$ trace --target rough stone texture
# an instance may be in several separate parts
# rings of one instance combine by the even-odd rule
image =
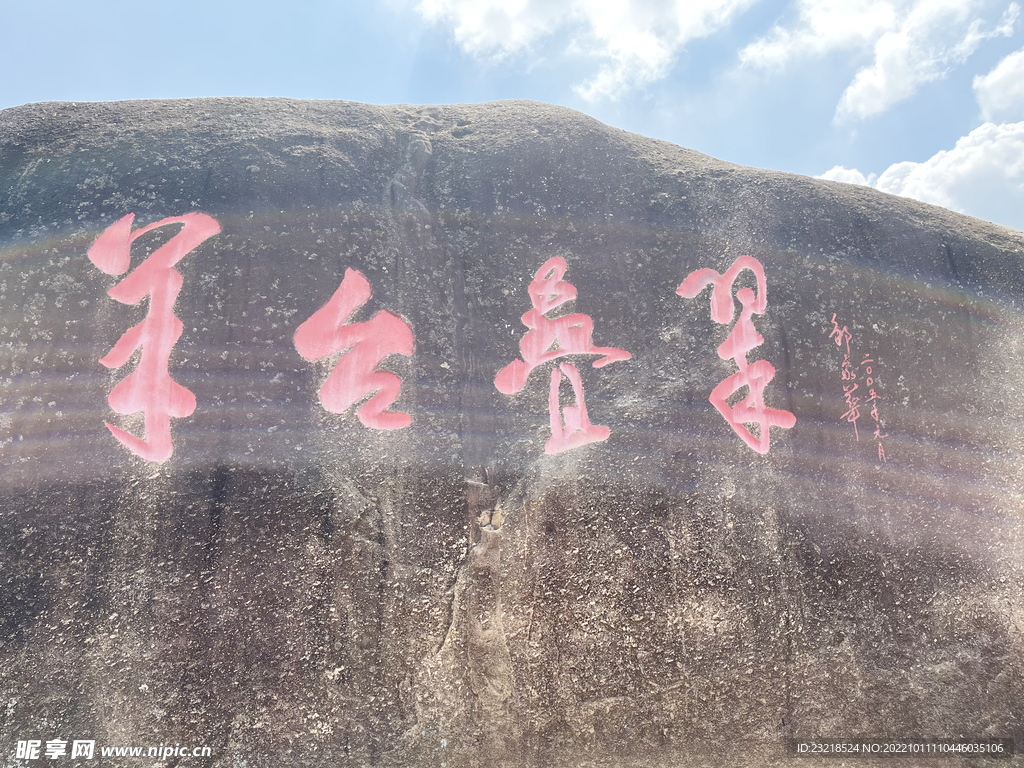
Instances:
[[[863,188],[731,165],[685,149],[610,128],[570,110],[525,101],[427,108],[281,100],[228,99],[97,104],[39,103],[0,112],[0,704],[0,752],[11,766],[17,739],[97,739],[97,745],[210,744],[213,758],[178,760],[182,766],[595,766],[790,765],[783,746],[789,737],[1010,737],[1024,743],[1024,506],[1020,419],[1024,403],[1024,233]],[[196,210],[217,218],[223,229],[178,264],[185,281],[175,309],[186,328],[171,357],[171,374],[198,397],[194,415],[172,421],[175,457],[153,464],[131,455],[104,428],[104,419],[139,433],[140,418],[116,416],[105,398],[130,367],[109,371],[96,362],[146,311],[106,297],[114,282],[85,258],[97,234],[129,212],[139,225]],[[387,308],[413,325],[417,352],[383,362],[404,381],[396,409],[412,414],[412,428],[383,433],[322,409],[315,395],[331,364],[302,361],[291,342],[296,327],[328,299],[348,266],[364,272],[375,292],[356,320]],[[592,422],[611,427],[610,440],[547,457],[549,365],[512,398],[495,390],[494,374],[517,355],[530,279],[546,259],[562,255],[597,344],[627,348],[633,359],[596,370],[577,357]],[[707,400],[713,386],[737,369],[715,353],[729,331],[709,318],[709,292],[684,300],[674,290],[694,268],[724,270],[742,253],[756,257],[767,271],[768,311],[754,322],[766,341],[749,356],[777,367],[765,400],[797,415],[793,430],[773,429],[770,454],[747,449]],[[873,355],[887,461],[880,462],[866,408],[855,439],[842,392],[841,351],[829,337],[833,313],[853,332],[853,356]],[[137,241],[133,265],[173,232],[167,228]]]

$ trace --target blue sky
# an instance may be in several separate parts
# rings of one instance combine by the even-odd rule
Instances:
[[[523,97],[572,107],[617,127],[674,142],[735,163],[873,185],[1024,230],[1024,14],[1019,3],[1006,0],[555,0],[390,0],[374,5],[315,0],[291,7],[255,2],[85,2],[1,0],[0,108],[47,100],[73,101],[214,96],[279,96],[389,103],[462,103]]]

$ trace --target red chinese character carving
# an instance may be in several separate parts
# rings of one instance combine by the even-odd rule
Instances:
[[[873,367],[867,363],[873,363],[876,361],[866,354],[860,366],[865,368],[866,379],[865,384],[869,390],[869,394],[864,403],[865,407],[868,403],[872,403],[870,414],[876,423],[876,428],[874,432],[875,439],[878,443],[878,452],[879,458],[883,463],[887,463],[885,452],[881,440],[889,436],[881,433],[880,415],[878,409],[877,401],[881,399],[874,388]],[[833,319],[834,326],[838,324],[834,321],[836,316],[834,312]]]
[[[562,363],[552,369],[549,393],[549,411],[552,436],[545,444],[545,453],[552,454],[579,447],[592,442],[605,441],[610,435],[610,429],[605,426],[591,424],[586,410],[582,380],[575,366],[569,363]],[[559,411],[560,402],[559,391],[563,375],[571,382],[577,406],[564,406],[560,416]]]
[[[753,325],[751,314],[764,314],[766,307],[766,279],[762,265],[752,256],[740,256],[723,275],[707,267],[691,272],[676,291],[681,297],[694,298],[709,284],[713,286],[711,302],[711,317],[716,323],[727,324],[735,317],[735,305],[732,292],[735,281],[743,270],[750,270],[756,277],[757,291],[744,287],[735,294],[741,305],[740,317],[727,338],[718,348],[718,355],[725,360],[732,359],[740,370],[718,384],[712,391],[709,400],[741,439],[756,452],[766,454],[770,448],[770,427],[790,429],[795,425],[795,416],[789,412],[765,407],[762,390],[774,377],[776,369],[764,359],[748,365],[747,354],[765,341]],[[744,387],[748,388],[748,395],[735,406],[728,406],[728,398]],[[758,424],[760,436],[754,436],[745,424]]]
[[[168,369],[170,353],[183,331],[183,324],[172,312],[183,282],[182,276],[174,267],[182,258],[221,229],[216,220],[204,213],[190,213],[182,216],[163,219],[132,232],[133,214],[128,214],[110,226],[97,238],[87,254],[93,264],[109,275],[121,275],[129,269],[131,243],[147,232],[168,225],[181,224],[183,228],[119,283],[108,291],[108,295],[123,304],[134,305],[149,296],[149,312],[142,322],[124,333],[109,353],[98,361],[108,368],[119,368],[128,361],[136,349],[141,349],[140,361],[136,370],[116,385],[107,398],[113,410],[120,414],[143,412],[145,417],[145,439],[141,439],[106,422],[107,427],[119,441],[137,455],[149,461],[164,461],[174,453],[170,430],[170,418],[183,418],[192,414],[196,406],[195,394],[171,379]]]
[[[630,352],[618,348],[593,346],[593,320],[581,312],[548,319],[546,313],[577,297],[576,287],[562,280],[568,266],[562,257],[552,257],[538,271],[528,287],[533,308],[522,316],[522,322],[530,329],[520,341],[521,359],[514,360],[500,371],[495,378],[495,387],[504,394],[514,394],[524,387],[532,370],[546,362],[572,354],[592,354],[602,356],[591,364],[596,369],[616,361],[629,360]],[[552,369],[549,397],[549,408],[552,436],[545,444],[545,453],[553,454],[594,442],[606,440],[610,434],[610,428],[590,423],[585,405],[583,382],[575,366],[565,362]],[[576,401],[576,406],[565,406],[560,413],[559,389],[563,375],[571,382]]]
[[[850,353],[849,343],[852,339],[852,335],[844,324],[841,329],[837,321],[837,314],[833,313],[832,321],[833,328],[829,335],[830,339],[835,338],[835,342],[837,346],[842,346],[845,342],[847,357]]]
[[[411,327],[405,320],[387,311],[378,311],[368,322],[348,324],[350,317],[369,300],[372,294],[369,282],[359,271],[349,268],[345,273],[342,283],[328,302],[298,327],[293,338],[296,349],[306,361],[316,361],[345,350],[339,362],[328,376],[319,392],[319,399],[325,409],[333,413],[342,413],[368,395],[374,395],[358,409],[357,416],[364,426],[376,429],[398,429],[410,426],[411,418],[409,414],[387,410],[400,394],[402,380],[393,373],[376,371],[377,365],[390,354],[413,355],[414,341]]]

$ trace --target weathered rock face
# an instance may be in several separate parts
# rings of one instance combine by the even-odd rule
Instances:
[[[785,739],[816,737],[1024,737],[1024,466],[1018,424],[1024,405],[1024,234],[868,189],[734,166],[678,147],[615,130],[566,109],[525,102],[419,108],[276,100],[230,100],[32,105],[0,112],[0,447],[3,751],[27,740],[68,740],[95,740],[98,762],[141,766],[140,758],[101,758],[102,746],[210,745],[212,756],[181,758],[182,766],[661,766],[786,764]],[[724,274],[735,263],[752,267],[687,299],[676,290],[697,269]],[[397,380],[401,386],[391,408],[347,404]],[[360,304],[354,281],[322,312],[350,269],[363,276],[373,295]],[[332,413],[316,394],[333,369],[337,373]],[[499,391],[495,377],[521,354],[517,377]],[[159,462],[141,457],[165,439],[174,455]],[[391,413],[409,414],[410,426],[376,430]],[[416,347],[400,352],[405,327]]]

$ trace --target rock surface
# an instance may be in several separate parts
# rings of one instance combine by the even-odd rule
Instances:
[[[1024,464],[1018,427],[1024,404],[1024,233],[869,189],[732,165],[673,145],[616,130],[570,110],[526,101],[421,108],[267,98],[92,104],[47,103],[0,111],[0,688],[6,708],[0,743],[14,766],[18,740],[95,739],[99,764],[145,765],[139,758],[99,758],[100,746],[206,745],[212,756],[180,758],[183,766],[657,766],[789,764],[787,738],[1024,737]],[[221,227],[176,264],[183,283],[173,310],[184,328],[169,357],[169,374],[196,397],[194,414],[171,418],[172,458],[147,462],[121,444],[103,422],[142,437],[143,416],[114,413],[107,395],[140,361],[109,370],[98,362],[148,310],[107,296],[121,278],[96,268],[87,254],[99,235],[129,213],[136,227],[200,211]],[[310,362],[297,353],[293,335],[337,290],[347,269],[359,270],[373,292],[352,323],[390,312],[413,331],[414,354],[387,356],[378,367],[402,379],[392,411],[410,414],[412,426],[381,431],[321,405],[316,394],[341,354]],[[519,355],[534,274],[553,257],[563,257],[577,299],[547,314],[583,313],[593,320],[593,344],[627,350],[631,358],[594,369],[587,354],[564,357],[579,369],[591,423],[609,427],[609,438],[548,455],[551,362],[539,367],[513,396],[497,391],[495,375]],[[708,400],[739,364],[718,354],[732,327],[711,319],[711,287],[688,299],[675,290],[694,269],[724,271],[744,254],[763,264],[766,289],[743,271],[728,302],[745,286],[768,300],[752,321],[764,342],[748,354],[775,367],[764,402],[795,417],[792,428],[772,427],[769,452],[754,452]],[[178,231],[166,225],[134,241],[132,270]],[[566,420],[575,400],[567,377],[559,390]],[[854,422],[843,385],[863,396]]]

